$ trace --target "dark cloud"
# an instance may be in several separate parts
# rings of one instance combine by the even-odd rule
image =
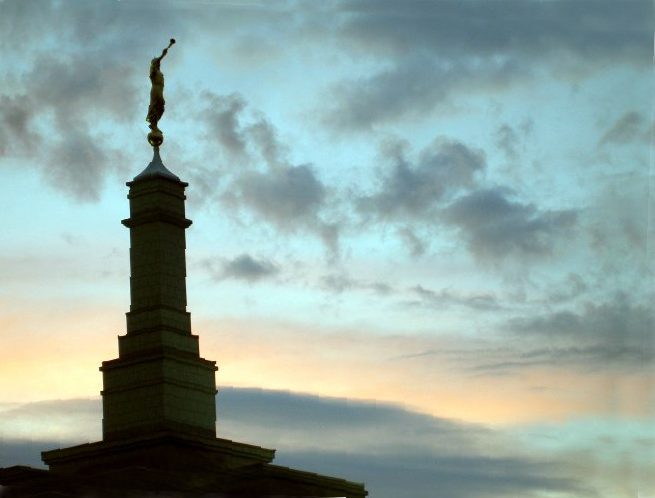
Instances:
[[[230,184],[220,198],[226,205],[251,212],[261,220],[284,232],[304,231],[316,234],[333,256],[338,253],[340,222],[324,218],[321,211],[329,202],[329,191],[309,164],[293,165],[288,158],[288,148],[280,139],[277,129],[260,111],[251,108],[240,94],[222,95],[205,92],[203,109],[197,116],[206,123],[210,137],[218,147],[219,152],[226,151],[229,159],[236,159],[243,168],[236,171],[232,168],[224,172],[230,176]],[[199,178],[200,184],[210,184],[206,177],[216,175],[216,169],[209,169]]]
[[[124,171],[128,164],[119,152],[127,149],[115,127],[127,128],[129,123],[144,123],[145,110],[140,103],[148,97],[148,64],[151,57],[159,52],[172,32],[181,37],[195,29],[189,20],[196,15],[192,9],[184,8],[175,2],[162,2],[154,9],[140,2],[119,2],[107,0],[86,3],[33,0],[5,0],[0,4],[0,45],[3,49],[3,70],[0,74],[0,154],[22,157],[26,166],[39,168],[50,183],[78,200],[91,201],[99,198],[106,177],[118,170]],[[174,67],[179,59],[175,57],[166,60],[168,69]],[[220,23],[225,23],[230,14],[221,16]],[[215,11],[210,11],[207,16],[217,17]]]
[[[290,166],[265,172],[251,172],[243,174],[236,182],[238,200],[252,209],[263,218],[268,220],[280,228],[293,230],[316,220],[317,213],[324,203],[326,192],[325,188],[315,175],[311,167],[307,165]]]
[[[619,295],[602,303],[590,303],[576,307],[570,304],[555,310],[544,312],[541,302],[533,313],[526,312],[504,320],[497,327],[497,335],[491,339],[459,340],[456,348],[434,347],[392,357],[390,360],[438,362],[477,376],[504,375],[520,375],[531,370],[541,372],[555,369],[559,372],[577,372],[592,377],[599,373],[607,372],[649,375],[655,362],[655,314],[648,306],[632,302],[627,295]],[[417,286],[413,290],[429,304],[432,299],[438,307],[443,307],[452,302],[452,295],[447,292],[437,292]],[[454,304],[469,305],[466,301],[459,303],[456,295]]]
[[[519,317],[510,320],[507,325],[508,330],[527,341],[547,342],[551,347],[539,347],[528,352],[524,352],[517,358],[519,362],[572,364],[578,362],[585,367],[604,368],[610,365],[617,365],[627,368],[640,369],[652,364],[655,359],[655,345],[654,341],[655,316],[648,306],[631,303],[625,295],[618,295],[613,300],[600,304],[587,304],[583,310],[565,309],[537,316]]]
[[[449,442],[469,446],[469,437],[483,436],[490,432],[485,427],[455,422],[409,411],[391,403],[366,401],[342,398],[324,397],[287,391],[226,387],[219,389],[217,405],[221,418],[230,424],[243,424],[257,426],[263,426],[268,423],[285,428],[291,432],[300,431],[308,433],[308,441],[317,442],[328,435],[314,433],[316,427],[323,427],[326,433],[342,430],[355,431],[369,427],[376,428],[387,425],[400,426],[411,419],[411,427],[400,432],[408,435],[420,428],[431,429],[447,438],[454,438]],[[370,445],[375,446],[377,442],[371,440]]]
[[[551,253],[557,240],[575,225],[577,216],[575,210],[541,211],[532,204],[524,204],[517,200],[513,200],[510,190],[499,188],[488,188],[474,191],[459,198],[444,210],[443,219],[457,228],[465,239],[471,252],[479,258],[496,260],[514,256],[543,256]]]
[[[426,219],[434,216],[439,202],[464,188],[474,186],[476,174],[486,168],[484,152],[469,147],[458,141],[438,138],[420,153],[414,164],[408,160],[404,145],[399,142],[388,144],[382,149],[383,154],[390,162],[388,170],[384,175],[378,192],[372,195],[360,197],[356,202],[361,213],[372,215],[379,219]]]
[[[220,95],[206,92],[205,96],[207,107],[202,114],[206,119],[209,126],[210,134],[208,138],[216,140],[229,154],[240,156],[246,153],[246,140],[243,134],[239,120],[239,115],[246,106],[246,102],[240,94]]]
[[[219,30],[223,34],[232,33],[241,22],[275,23],[279,27],[287,17],[284,8],[253,8],[249,3],[241,7],[235,3],[210,2],[202,4],[202,10],[197,10],[174,0],[123,2],[112,0],[99,0],[81,3],[73,0],[3,0],[0,4],[2,15],[0,19],[0,47],[27,52],[31,50],[39,51],[54,41],[72,49],[83,47],[106,47],[112,49],[105,52],[117,54],[122,58],[148,61],[162,46],[173,33],[179,40],[196,41],[195,37],[209,29]]]
[[[437,2],[418,1],[396,2],[392,0],[349,0],[339,4],[339,10],[346,14],[340,33],[361,44],[365,50],[385,50],[392,53],[401,54],[418,50],[456,57],[469,55],[492,56],[515,53],[540,61],[547,57],[555,57],[569,54],[579,59],[631,60],[643,63],[650,58],[652,6],[647,0],[628,0],[618,3],[612,0],[589,0],[578,2],[559,0],[545,2],[536,0],[504,0],[500,2],[488,2],[476,0],[444,0]]]
[[[31,155],[39,145],[40,137],[33,127],[32,118],[32,110],[33,104],[27,96],[23,95],[16,97],[0,96],[0,158],[4,156],[12,156]]]
[[[380,1],[349,1],[338,4],[336,16],[342,20],[338,29],[339,37],[348,48],[357,50],[359,55],[382,63],[382,68],[373,74],[340,82],[332,90],[333,101],[326,111],[326,121],[337,129],[369,129],[378,124],[404,117],[429,114],[439,105],[452,105],[456,96],[473,91],[494,91],[531,77],[546,65],[552,74],[568,76],[606,67],[608,63],[630,63],[646,69],[650,65],[652,4],[645,0],[620,2],[605,0],[570,2],[561,0],[549,1],[508,0],[497,2],[447,0],[437,2],[384,0]]]
[[[25,77],[25,86],[28,94],[35,104],[34,112],[50,111],[54,114],[56,131],[63,132],[75,125],[84,124],[90,127],[96,126],[99,121],[113,118],[125,123],[135,119],[137,115],[138,90],[135,67],[108,52],[88,49],[61,57],[43,54],[39,55],[33,63],[31,72]]]
[[[107,138],[107,127],[118,122],[124,123],[135,117],[136,99],[132,69],[116,59],[89,50],[64,57],[39,55],[23,78],[25,93],[10,97],[0,95],[0,153],[24,159],[27,166],[39,168],[48,181],[62,191],[81,201],[98,201],[107,174],[123,169],[125,162],[120,152]],[[54,129],[44,134],[43,121],[52,122]]]
[[[257,121],[248,127],[246,131],[261,156],[271,168],[280,167],[284,166],[287,162],[287,157],[288,148],[280,142],[277,132],[272,124],[265,117],[259,117]]]
[[[490,456],[440,457],[430,453],[413,455],[399,454],[361,454],[356,451],[346,453],[334,452],[301,451],[281,454],[277,459],[282,465],[305,468],[331,475],[339,475],[350,480],[364,482],[371,496],[382,498],[393,498],[401,496],[416,496],[436,498],[497,498],[509,496],[536,497],[543,496],[543,492],[583,497],[598,496],[595,491],[574,478],[567,477],[561,466],[554,462],[517,458],[501,458]]]
[[[538,334],[555,338],[573,338],[577,340],[597,340],[623,343],[628,344],[632,342],[640,347],[648,345],[653,336],[653,320],[655,316],[650,308],[642,305],[631,304],[626,295],[618,295],[611,301],[601,304],[588,304],[582,312],[570,311],[560,311],[536,317],[524,318],[518,318],[511,321],[511,329],[518,333]]]
[[[119,152],[109,150],[101,145],[102,139],[77,130],[70,129],[60,140],[51,144],[47,153],[47,163],[43,171],[46,179],[63,192],[70,194],[76,199],[82,201],[98,201],[104,185],[105,175],[112,171],[116,171],[118,165],[122,164],[124,159]]]
[[[16,438],[9,439],[4,437],[0,437],[0,447],[3,449],[0,452],[0,468],[21,465],[44,468],[45,466],[41,460],[40,455],[41,451],[48,449],[53,449],[61,446],[54,441],[40,440],[28,440]],[[0,486],[0,496],[2,496],[2,486]]]
[[[484,188],[480,186],[483,173],[486,167],[485,153],[481,150],[470,147],[458,141],[437,138],[412,161],[409,157],[406,144],[398,141],[385,143],[380,154],[390,163],[382,173],[378,190],[369,195],[361,195],[355,199],[356,210],[368,221],[399,223],[397,233],[415,257],[425,252],[425,241],[416,234],[420,228],[431,229],[439,225],[448,225],[457,229],[471,251],[479,260],[498,261],[515,256],[535,258],[551,254],[559,238],[577,224],[577,212],[573,210],[540,210],[536,205],[519,201],[513,191],[504,187]]]
[[[241,94],[237,93],[222,95],[209,92],[203,92],[201,99],[203,103],[201,111],[197,115],[198,119],[206,124],[208,132],[208,138],[210,142],[219,145],[220,150],[227,152],[230,162],[236,160],[243,166],[254,167],[261,166],[261,161],[270,168],[279,168],[290,165],[287,158],[288,147],[281,142],[276,129],[270,121],[259,111],[251,108],[246,100]]]
[[[609,144],[623,144],[638,141],[646,142],[650,140],[650,129],[648,129],[647,122],[641,114],[635,111],[629,111],[616,121],[603,135],[599,141],[600,145]]]
[[[241,254],[235,258],[224,263],[221,270],[217,275],[218,278],[231,278],[245,280],[251,282],[258,281],[275,275],[279,272],[279,268],[268,260],[262,259],[258,260],[247,254]]]
[[[505,60],[473,61],[458,60],[445,63],[422,56],[402,58],[393,66],[371,75],[341,82],[333,86],[330,91],[332,99],[323,111],[325,123],[337,131],[368,130],[379,124],[428,114],[439,104],[448,107],[453,103],[449,100],[453,92],[474,88],[494,89],[504,87],[527,71],[526,67]]]

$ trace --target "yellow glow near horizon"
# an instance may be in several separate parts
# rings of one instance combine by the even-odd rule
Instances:
[[[560,420],[575,416],[606,414],[618,411],[623,415],[635,417],[648,416],[651,402],[641,396],[652,383],[652,379],[636,375],[616,375],[564,372],[544,368],[524,370],[514,376],[483,376],[464,373],[436,356],[427,361],[395,360],[396,356],[415,352],[421,348],[448,348],[448,342],[418,337],[379,337],[372,341],[370,335],[320,330],[308,330],[285,324],[237,320],[223,320],[219,322],[199,322],[194,329],[201,334],[201,356],[218,361],[217,385],[277,389],[327,396],[396,403],[411,409],[436,416],[486,424],[508,424],[544,420]],[[57,317],[6,317],[0,325],[4,331],[2,360],[0,364],[0,402],[24,402],[60,398],[96,397],[102,388],[102,378],[98,368],[102,361],[116,357],[116,340],[118,320],[110,317],[110,309],[79,314],[75,319],[63,314]],[[47,334],[36,332],[29,324],[40,326],[50,325]]]

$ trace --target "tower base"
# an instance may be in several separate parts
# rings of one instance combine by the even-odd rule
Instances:
[[[18,466],[0,469],[0,484],[7,487],[2,489],[4,498],[52,497],[65,498],[92,496],[98,498],[136,498],[158,496],[163,493],[167,498],[218,497],[333,497],[364,498],[367,494],[363,485],[335,478],[273,465],[274,450],[218,438],[212,439],[200,438],[168,432],[154,434],[118,441],[104,441],[42,452],[43,461],[50,466],[49,470]]]

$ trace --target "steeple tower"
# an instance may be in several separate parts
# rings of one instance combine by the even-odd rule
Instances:
[[[198,337],[192,334],[186,294],[185,231],[192,223],[185,215],[185,183],[165,167],[159,155],[164,136],[157,124],[164,111],[164,78],[160,68],[161,61],[175,41],[171,39],[167,48],[151,62],[150,77],[152,83],[151,100],[146,120],[151,124],[148,141],[155,151],[151,163],[127,185],[129,190],[130,217],[121,222],[130,230],[130,309],[127,313],[126,334],[118,337],[119,357],[102,363],[103,383],[103,441],[42,452],[42,460],[49,466],[48,470],[19,466],[0,468],[0,487],[10,486],[6,498],[34,498],[48,496],[67,498],[94,496],[99,498],[132,497],[165,492],[188,498],[228,493],[233,497],[276,496],[301,496],[363,498],[368,494],[363,485],[335,478],[273,465],[275,450],[216,437],[215,380],[216,362],[200,358]]]
[[[153,161],[129,183],[130,218],[121,221],[130,231],[131,303],[127,318],[127,333],[119,338],[119,358],[103,362],[103,439],[110,440],[166,430],[215,438],[215,363],[199,357],[198,337],[191,333],[190,313],[186,309],[185,231],[192,223],[185,217],[184,192],[186,184],[164,166],[159,155],[159,148],[155,146]]]

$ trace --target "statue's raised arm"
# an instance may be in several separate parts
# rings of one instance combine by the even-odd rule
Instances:
[[[170,39],[169,45],[164,49],[163,49],[162,53],[160,57],[156,58],[159,62],[165,57],[168,52],[168,49],[175,43],[175,39]]]
[[[164,84],[164,76],[160,68],[161,61],[166,55],[170,47],[175,43],[175,39],[170,39],[169,45],[163,50],[161,56],[152,59],[150,67],[150,78],[152,85],[150,95],[150,102],[148,112],[146,119],[151,130],[148,136],[148,141],[153,147],[157,147],[163,143],[163,134],[157,125],[164,112],[165,106],[165,101],[163,96]]]

